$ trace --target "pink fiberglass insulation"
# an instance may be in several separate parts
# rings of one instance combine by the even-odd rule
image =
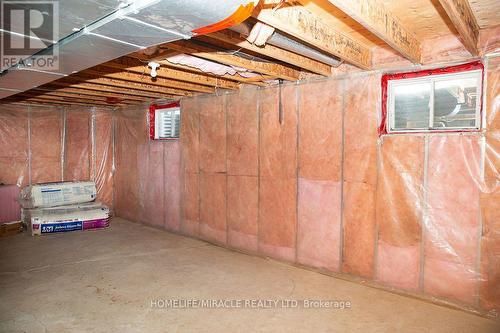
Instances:
[[[226,226],[226,115],[224,105],[224,98],[220,98],[216,96],[211,96],[207,97],[200,97],[203,106],[199,112],[199,133],[200,139],[199,154],[200,158],[199,162],[199,166],[200,224],[200,237],[207,240],[220,244],[226,244],[227,241]]]
[[[94,141],[95,146],[94,151],[95,151],[94,164],[95,171],[93,173],[96,184],[98,200],[112,208],[113,202],[113,121],[113,114],[109,111],[99,110],[95,112],[95,143]]]
[[[164,186],[165,224],[166,230],[176,231],[180,231],[180,176],[181,178],[180,169],[180,149],[179,140],[169,140],[164,142]]]
[[[257,252],[258,248],[258,190],[259,182],[257,177],[253,176],[233,176],[229,175],[227,178],[227,205],[228,245],[238,249]]]
[[[164,164],[164,143],[160,141],[150,141],[148,145],[145,147],[147,155],[145,157],[146,165],[142,165],[141,168],[146,174],[138,173],[144,176],[140,178],[140,185],[143,195],[143,216],[145,223],[159,227],[164,227],[165,221],[165,212],[164,197],[165,185]]]
[[[450,298],[454,298],[472,305],[476,297],[475,292],[478,282],[477,276],[479,248],[479,176],[480,147],[478,137],[471,136],[454,135],[456,136],[437,136],[429,138],[427,201],[427,217],[425,221],[424,238],[424,291],[430,294]]]
[[[298,162],[299,166],[298,197],[297,261],[302,264],[338,271],[340,262],[341,195],[342,131],[332,130],[342,124],[343,96],[339,93],[343,88],[343,81],[325,81],[299,86],[299,123]]]
[[[500,210],[499,206],[500,200],[500,57],[489,59],[487,66],[486,101],[486,117],[488,130],[486,134],[485,155],[483,160],[484,170],[484,182],[480,197],[480,203],[482,223],[481,258],[480,304],[484,309],[500,311]]]
[[[181,210],[182,217],[181,226],[181,230],[184,234],[197,237],[199,234],[200,210],[199,173],[189,173],[185,172],[183,176],[181,191],[181,195],[182,205]]]
[[[258,132],[259,131],[257,102],[258,91],[255,89],[242,89],[236,94],[226,95],[227,125],[227,171],[229,175],[254,176],[258,176],[258,141],[259,137]]]
[[[423,201],[424,153],[424,138],[420,136],[409,136],[385,136],[380,148],[380,166],[378,178],[376,209],[377,224],[379,229],[379,248],[385,244],[392,246],[393,251],[388,255],[377,260],[377,271],[388,272],[382,268],[387,265],[391,266],[409,251],[421,243],[421,226]],[[399,261],[401,269],[412,275],[419,275],[418,264],[420,257],[415,255],[408,261]],[[398,277],[381,275],[376,278],[382,282],[389,284]],[[409,289],[418,289],[418,284],[415,284]],[[419,279],[410,279],[415,282]],[[401,250],[400,254],[395,250]],[[396,270],[393,274],[399,274]]]
[[[199,98],[192,98],[190,99],[183,99],[181,102],[182,113],[181,114],[181,134],[180,138],[181,146],[181,171],[191,173],[199,173],[199,146],[200,142],[199,135],[199,113],[203,104],[201,103]]]
[[[199,134],[200,138],[199,145],[199,171],[209,173],[226,172],[226,129],[225,112],[222,98],[210,96],[208,97],[200,97],[203,106],[199,112]]]
[[[63,113],[61,109],[41,108],[37,108],[31,107],[31,178],[33,183],[53,182],[62,180],[62,167],[61,156],[63,127]]]
[[[281,98],[284,122],[280,123],[279,100],[279,87],[274,87],[260,91],[259,101],[260,105],[260,140],[259,159],[260,163],[259,214],[259,251],[272,257],[290,261],[295,260],[295,256],[297,188],[297,114],[295,94],[296,90],[294,86],[282,87]]]
[[[336,181],[329,181],[309,180],[300,178],[299,182],[298,215],[297,246],[297,261],[302,264],[308,265],[314,267],[323,268],[333,271],[338,271],[340,262],[340,231],[341,193],[340,182]]]
[[[200,173],[199,189],[200,197],[200,238],[220,244],[225,245],[227,240],[226,227],[226,175],[219,173]]]
[[[259,191],[258,170],[258,143],[259,139],[258,90],[253,88],[240,90],[237,94],[226,95],[227,139],[227,221],[228,233],[227,238],[229,246],[242,250],[257,252],[258,248],[258,195]]]
[[[17,221],[21,221],[21,208],[18,199],[20,192],[20,188],[16,185],[0,185],[0,225],[4,223]]]
[[[91,132],[91,114],[87,109],[82,110],[73,110],[70,112],[66,112],[66,128],[65,139],[66,137],[65,150],[64,179],[68,181],[90,180],[90,170],[92,149]]]
[[[12,185],[16,185],[22,187],[29,184],[29,137],[28,133],[29,127],[29,114],[28,107],[23,106],[5,105],[0,105],[0,183]]]
[[[141,217],[139,190],[139,169],[142,165],[143,161],[138,158],[140,149],[146,144],[147,136],[146,118],[145,113],[132,109],[120,110],[115,116],[116,120],[116,130],[115,137],[117,141],[115,152],[115,160],[117,172],[114,178],[114,184],[115,208],[117,215],[131,220],[139,221]]]
[[[279,87],[245,87],[236,93],[219,96],[198,96],[182,100],[181,136],[178,149],[165,146],[163,152],[138,138],[142,130],[147,138],[145,110],[128,117],[117,117],[117,128],[125,129],[128,138],[120,138],[115,158],[124,166],[117,166],[116,182],[128,182],[114,185],[135,193],[130,195],[117,193],[128,205],[117,204],[135,220],[142,221],[147,205],[137,193],[164,197],[166,228],[222,245],[331,271],[338,271],[378,281],[386,286],[466,305],[480,305],[483,309],[498,310],[500,267],[499,165],[498,64],[490,59],[487,75],[485,117],[487,121],[486,131],[479,133],[377,135],[378,115],[380,108],[380,74],[355,74],[342,78],[283,86],[281,91],[282,119],[280,124]],[[178,186],[179,212],[167,197],[175,193]],[[151,179],[159,179],[165,190],[156,193]],[[164,163],[163,179],[154,166],[161,162],[160,154]],[[179,223],[169,227],[169,214],[180,217]],[[166,175],[179,172],[178,182]]]
[[[181,114],[181,135],[180,139],[181,145],[181,202],[182,200],[181,213],[182,218],[180,229],[183,234],[197,237],[199,234],[199,221],[200,217],[199,196],[199,156],[200,152],[199,121],[199,114],[203,104],[201,102],[199,98],[193,98],[189,99],[183,99],[181,102],[182,113]]]
[[[342,269],[344,272],[365,277],[373,277],[374,271],[376,232],[375,203],[377,179],[377,145],[378,135],[377,131],[378,99],[380,92],[378,86],[380,75],[371,75],[352,78],[345,81],[344,108],[344,130],[343,183],[343,261]]]

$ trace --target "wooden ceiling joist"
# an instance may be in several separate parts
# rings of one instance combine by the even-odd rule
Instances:
[[[301,6],[284,6],[279,8],[262,8],[255,16],[258,20],[299,39],[325,52],[331,54],[363,69],[371,69],[371,52],[367,47],[336,30],[324,22]]]
[[[99,91],[87,89],[79,88],[73,88],[69,87],[67,88],[48,85],[35,89],[42,91],[64,93],[69,93],[79,95],[86,95],[88,96],[117,98],[136,101],[147,101],[151,99],[151,98],[144,97],[126,94]]]
[[[140,83],[113,79],[101,77],[90,76],[83,73],[78,73],[78,75],[74,77],[68,77],[64,80],[73,80],[77,84],[84,80],[86,84],[88,83],[97,84],[101,85],[114,87],[125,88],[133,90],[145,91],[146,93],[153,92],[160,94],[168,95],[187,96],[191,96],[194,92],[189,91],[153,85],[146,83]]]
[[[205,93],[215,93],[214,87],[208,87],[203,85],[162,78],[158,77],[153,79],[149,74],[139,74],[127,72],[111,72],[103,66],[96,66],[91,69],[83,71],[82,73],[96,76],[100,78],[106,78],[125,81],[146,84],[153,86],[168,88],[172,88]]]
[[[92,95],[86,94],[82,94],[78,92],[70,92],[58,90],[49,91],[40,89],[33,89],[34,92],[44,96],[53,96],[71,98],[83,99],[91,101],[103,102],[107,102],[113,100],[123,101],[123,103],[131,103],[137,100],[132,100],[121,97],[111,97]]]
[[[299,67],[320,75],[329,76],[331,75],[331,66],[295,53],[267,44],[261,47],[255,45],[240,37],[238,33],[229,30],[227,31],[221,31],[210,34],[209,37],[234,45],[239,48],[242,48],[256,53],[262,55]]]
[[[28,91],[30,92],[25,92],[19,96],[24,98],[25,96],[29,99],[34,98],[42,100],[65,102],[72,103],[70,102],[85,103],[92,104],[96,105],[107,106],[119,104],[121,105],[126,104],[125,102],[113,103],[107,103],[103,101],[96,101],[92,99],[79,98],[69,97],[56,96],[44,94],[40,94],[34,91]]]
[[[414,63],[421,63],[421,44],[417,39],[412,31],[403,25],[401,20],[393,13],[379,0],[328,0],[331,3],[355,20],[381,39],[405,57]]]
[[[8,99],[9,101],[16,102],[34,103],[38,104],[55,105],[67,106],[76,105],[91,107],[97,105],[93,103],[82,102],[70,101],[62,101],[46,99],[38,97],[22,97],[20,98],[12,99]],[[124,104],[111,105],[107,104],[108,105],[101,105],[104,106],[109,107],[120,106],[124,106]]]
[[[466,49],[474,56],[478,56],[479,54],[478,48],[479,32],[479,26],[470,7],[468,0],[439,0],[439,2],[444,9],[459,34]]]
[[[291,81],[295,81],[299,79],[300,75],[299,71],[289,67],[280,64],[251,60],[228,53],[230,51],[224,52],[215,50],[208,47],[184,41],[179,41],[167,44],[170,49],[184,53],[190,54],[194,56],[232,66],[242,67],[251,71],[268,75],[274,76]]]
[[[93,92],[106,93],[112,93],[126,96],[130,96],[139,98],[143,99],[164,98],[174,98],[179,97],[175,95],[160,93],[137,89],[128,88],[113,86],[102,84],[91,83],[75,81],[71,82],[61,81],[55,81],[50,84],[61,86],[64,87],[86,90]],[[191,95],[189,93],[185,96]]]
[[[157,68],[158,78],[164,78],[171,79],[220,88],[236,90],[240,88],[238,83],[224,78],[220,78],[207,75],[202,75],[171,68],[161,67]],[[126,57],[123,57],[110,62],[102,64],[105,67],[124,70],[135,73],[150,75],[151,69],[144,63],[140,60]]]
[[[255,82],[248,78],[243,77],[238,74],[232,75],[226,74],[218,77],[224,78],[242,83],[257,85],[261,86],[265,86],[268,84],[261,82]],[[201,70],[196,68],[184,65],[178,64],[173,63],[167,60],[155,60],[162,65],[179,69],[186,71],[194,72],[199,73],[206,73]],[[262,76],[262,79],[259,81],[265,80],[266,76]]]

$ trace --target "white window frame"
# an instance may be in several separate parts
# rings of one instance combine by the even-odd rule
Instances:
[[[475,70],[453,73],[431,75],[424,77],[388,80],[387,91],[388,96],[386,108],[387,108],[387,133],[427,132],[462,131],[476,131],[480,130],[482,121],[481,116],[482,94],[482,70]],[[434,105],[435,83],[450,80],[454,80],[462,78],[469,78],[472,76],[476,76],[478,82],[476,103],[476,119],[474,127],[456,127],[438,128],[434,127]],[[429,128],[416,128],[394,129],[395,121],[395,95],[393,92],[395,87],[403,85],[408,85],[408,83],[412,83],[416,84],[423,83],[430,83],[431,85],[429,120]]]
[[[176,114],[174,113],[179,112],[180,115],[180,107],[171,107],[167,108],[159,108],[155,110],[155,125],[154,123],[155,128],[154,139],[157,140],[170,140],[179,139],[180,135],[180,121],[179,123],[178,136],[174,136],[164,137],[160,136],[161,131],[160,124],[160,119],[162,118],[161,114],[166,113],[171,113]],[[175,125],[175,121],[172,122],[173,130],[174,134],[176,130]]]

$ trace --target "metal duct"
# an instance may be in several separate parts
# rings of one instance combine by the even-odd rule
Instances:
[[[306,45],[284,35],[279,32],[275,31],[267,41],[268,44],[302,55],[307,57],[332,66],[337,68],[342,62],[339,58],[333,57],[326,54]],[[245,22],[241,24],[236,26],[229,29],[242,34],[240,35],[249,36],[253,26],[250,22]]]
[[[181,39],[190,39],[193,35],[192,30],[222,21],[233,14],[240,6],[250,3],[256,4],[258,0],[214,0],[210,1],[202,0],[131,0],[127,1],[109,0],[98,0],[85,2],[73,0],[69,0],[66,4],[62,13],[72,13],[60,17],[63,33],[67,33],[71,30],[78,30],[60,40],[51,46],[25,59],[23,63],[28,64],[47,54],[53,49],[59,52],[58,70],[54,71],[37,70],[23,64],[10,68],[0,76],[0,98],[4,98],[39,86],[60,78],[154,45],[161,44]],[[97,14],[100,18],[91,23],[87,23],[90,18],[95,18]],[[96,11],[96,3],[100,5],[100,11]],[[73,25],[84,23],[78,27]],[[75,6],[69,8],[70,3]]]

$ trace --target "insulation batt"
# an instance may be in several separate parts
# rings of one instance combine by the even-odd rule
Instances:
[[[53,183],[35,184],[24,188],[21,192],[20,197],[20,201],[23,208],[56,207],[54,206],[68,205],[93,201],[96,199],[97,193],[96,187],[94,182],[62,182],[58,183]]]

